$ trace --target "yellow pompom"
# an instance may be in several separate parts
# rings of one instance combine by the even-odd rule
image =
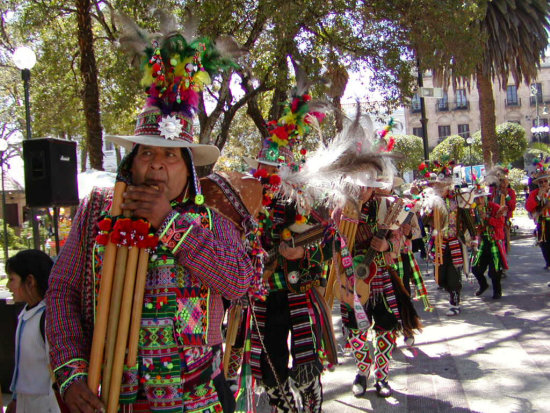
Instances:
[[[281,237],[283,241],[288,241],[292,239],[292,235],[290,230],[288,229],[284,229],[281,234]]]
[[[186,65],[193,62],[193,58],[192,57],[188,57],[177,65],[174,69],[174,76],[178,77],[183,76],[187,76],[188,74],[186,70]]]
[[[211,83],[211,79],[209,75],[206,71],[198,71],[193,77],[193,81],[200,89],[202,91],[205,85],[209,85]]]
[[[154,80],[152,76],[152,69],[149,65],[144,71],[143,76],[140,83],[142,85],[140,86],[146,87],[150,86],[153,82]]]

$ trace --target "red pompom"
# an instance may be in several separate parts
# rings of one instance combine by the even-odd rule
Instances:
[[[276,186],[280,185],[281,181],[281,179],[279,175],[275,174],[270,176],[269,181],[270,185],[275,186]]]
[[[109,235],[107,234],[98,234],[96,237],[96,242],[101,245],[107,245],[107,244],[109,240]]]
[[[300,153],[303,157],[304,156],[307,154],[307,150],[305,148],[301,148],[303,149],[300,149]]]
[[[98,227],[100,231],[110,231],[112,227],[112,222],[111,218],[104,218],[104,219],[98,222]]]

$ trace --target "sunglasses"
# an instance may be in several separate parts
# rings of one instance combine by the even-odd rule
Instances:
[[[546,180],[541,180],[537,182],[540,184],[548,183],[550,181]]]

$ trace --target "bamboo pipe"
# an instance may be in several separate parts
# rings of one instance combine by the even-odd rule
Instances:
[[[109,314],[111,293],[112,289],[115,259],[116,259],[117,247],[114,243],[109,242],[105,248],[104,259],[99,290],[96,317],[90,357],[90,363],[88,373],[88,387],[94,394],[98,394],[99,385],[103,360],[103,354],[107,329],[107,322]],[[123,200],[123,194],[126,188],[126,184],[120,181],[115,184],[112,204],[110,214],[113,217],[118,216],[122,213],[120,206]]]
[[[120,316],[118,320],[118,326],[112,364],[112,371],[110,381],[110,386],[108,393],[107,413],[117,413],[118,407],[125,355],[128,342],[128,335],[130,324],[135,282],[136,281],[138,260],[140,251],[136,246],[129,249],[124,278],[124,289],[120,309]]]
[[[144,249],[140,249],[138,262],[134,297],[132,311],[132,318],[130,326],[130,330],[128,340],[128,353],[126,365],[129,367],[135,366],[137,362],[137,358],[139,337],[139,333],[141,326],[141,319],[144,293],[145,289],[149,257],[149,253]]]
[[[243,308],[241,304],[237,304],[231,308],[228,317],[228,327],[226,335],[226,340],[223,359],[223,364],[224,374],[226,378],[228,375],[228,370],[231,357],[231,352],[234,345],[236,341],[238,331],[241,324],[242,318],[242,312]]]
[[[116,259],[113,286],[111,296],[109,318],[107,328],[106,345],[104,357],[105,363],[102,380],[102,384],[101,399],[107,404],[111,383],[111,378],[113,365],[113,361],[118,325],[118,321],[120,313],[122,295],[124,288],[124,278],[127,261],[128,251],[128,247],[122,245],[118,250]],[[124,216],[128,218],[129,212],[124,210]]]
[[[340,265],[341,257],[334,257],[327,281],[327,287],[324,296],[329,307],[332,308],[335,295],[339,294],[339,289],[335,288],[338,281],[338,266]],[[347,220],[342,220],[339,226],[339,230],[342,235],[346,237],[347,245],[348,250],[351,252],[355,243],[355,239],[358,223]],[[357,205],[353,205],[350,201],[345,206],[342,215],[356,221],[359,219],[357,212],[361,208],[361,204]]]

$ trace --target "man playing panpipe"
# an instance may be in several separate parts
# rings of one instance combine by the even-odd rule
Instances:
[[[192,123],[197,110],[197,93],[214,66],[211,59],[220,58],[207,38],[196,44],[173,31],[164,39],[156,38],[145,54],[145,71],[143,83],[149,81],[147,103],[138,117],[134,136],[107,136],[110,140],[125,147],[127,154],[120,165],[118,179],[128,183],[121,206],[132,217],[131,222],[142,219],[147,221],[157,242],[147,247],[150,251],[141,314],[137,363],[132,367],[124,366],[119,402],[122,411],[203,412],[233,411],[234,402],[225,382],[221,368],[221,327],[223,312],[222,298],[235,299],[244,295],[248,290],[254,271],[236,226],[205,204],[195,167],[214,163],[220,153],[216,146],[193,144]],[[109,210],[113,192],[95,190],[80,205],[67,241],[52,271],[48,302],[47,334],[51,347],[51,363],[61,393],[72,412],[95,412],[105,407],[86,382],[90,361],[90,351],[98,299],[99,278],[103,275],[105,241],[101,236],[110,235],[114,239],[102,215]],[[129,232],[118,232],[117,245],[124,245],[120,238]],[[111,389],[102,384],[101,395]],[[192,47],[192,66],[187,55]],[[120,217],[112,216],[113,228]]]

